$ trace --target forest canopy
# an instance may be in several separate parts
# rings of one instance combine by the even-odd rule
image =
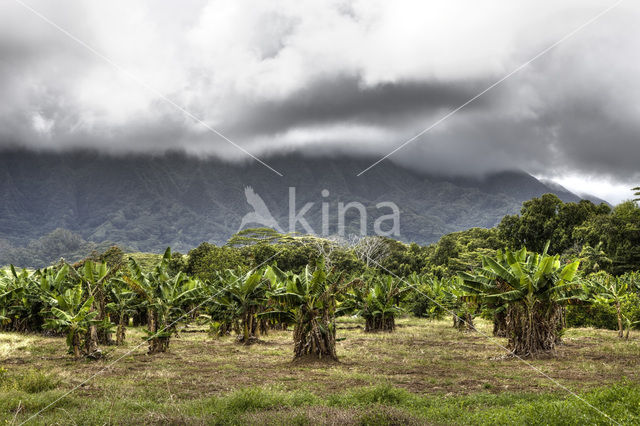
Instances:
[[[402,276],[407,276],[412,273],[432,273],[437,276],[451,276],[479,265],[482,257],[504,248],[516,250],[522,247],[540,253],[549,240],[549,254],[559,254],[564,259],[583,259],[583,267],[593,272],[601,270],[617,274],[640,269],[640,208],[635,201],[624,202],[613,208],[605,204],[596,205],[586,200],[565,203],[552,193],[524,202],[519,214],[505,216],[495,228],[474,228],[444,235],[437,243],[429,245],[407,244],[388,238],[379,238],[380,266]],[[330,254],[336,265],[349,270],[359,270],[367,266],[363,256],[359,256],[354,243],[334,238],[324,239],[312,236],[280,234],[269,228],[246,229],[232,236],[226,244],[221,246],[206,242],[190,251],[185,271],[206,279],[213,271],[237,267],[249,268],[275,255],[273,260],[280,268],[299,271],[306,265],[315,261],[320,254]],[[43,267],[57,261],[62,257],[70,261],[77,261],[94,252],[102,252],[114,244],[109,242],[98,243],[87,241],[67,230],[58,229],[20,249],[0,240],[0,265],[12,264],[21,267]],[[128,247],[120,247],[125,253]]]

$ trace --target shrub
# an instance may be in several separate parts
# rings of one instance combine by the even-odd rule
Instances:
[[[596,304],[582,304],[580,305],[569,305],[566,309],[566,323],[568,327],[590,327],[613,330],[617,329],[616,307],[612,305]],[[640,321],[640,296],[634,292],[622,304],[622,312],[627,313],[631,322]],[[632,327],[636,329],[640,328],[640,322]]]
[[[433,298],[425,296],[424,294],[416,292],[412,300],[409,304],[409,308],[414,316],[418,317],[434,319],[442,319],[448,312],[442,305],[435,303]]]
[[[592,327],[613,330],[617,329],[616,310],[614,306],[587,304],[582,304],[580,305],[571,305],[566,308],[566,325],[569,327]]]

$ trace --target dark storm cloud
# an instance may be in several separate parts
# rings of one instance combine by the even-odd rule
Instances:
[[[450,119],[446,130],[425,135],[416,143],[406,147],[396,155],[397,159],[415,167],[427,165],[432,168],[446,170],[455,174],[461,171],[480,173],[486,170],[522,168],[532,173],[554,177],[569,173],[610,178],[615,181],[632,183],[640,179],[640,122],[632,116],[619,114],[603,105],[602,92],[596,91],[587,96],[583,93],[576,102],[555,104],[549,97],[537,105],[531,113],[516,117],[508,113],[518,103],[516,98],[510,98],[504,105],[475,114],[464,114]],[[549,87],[537,86],[538,93],[548,93]],[[505,89],[500,95],[511,92]]]
[[[535,2],[505,3],[489,0],[489,7],[468,5],[462,15],[456,2],[412,2],[396,6],[387,2],[317,1],[255,4],[249,1],[198,0],[184,3],[184,7],[158,6],[155,2],[94,4],[64,0],[62,6],[35,0],[29,4],[124,67],[137,77],[256,155],[263,156],[294,149],[310,153],[351,153],[383,156],[604,8],[600,1]],[[520,168],[549,178],[570,174],[609,178],[623,186],[640,181],[640,109],[636,106],[640,94],[638,50],[640,6],[630,3],[605,16],[389,158],[422,170],[461,174]],[[246,155],[69,38],[12,2],[0,4],[0,147],[19,145],[39,149],[97,148],[108,152],[159,152],[171,149],[244,160]],[[117,7],[133,8],[125,17]]]
[[[243,114],[238,121],[229,121],[225,123],[226,127],[241,134],[275,134],[300,126],[314,126],[337,122],[371,124],[390,126],[394,127],[404,125],[409,121],[419,119],[429,115],[438,110],[451,109],[466,101],[487,85],[486,81],[448,83],[435,81],[403,81],[379,84],[371,87],[363,85],[359,76],[348,76],[342,75],[331,78],[324,78],[294,92],[285,99],[276,101],[270,100],[242,105]],[[478,101],[469,109],[488,108],[489,97]]]
[[[574,107],[562,111],[562,116],[553,116],[550,121],[554,122],[553,128],[558,140],[553,146],[559,161],[555,162],[556,172],[561,172],[563,167],[578,170],[585,173],[596,175],[607,175],[622,179],[637,175],[640,171],[640,123],[634,120],[625,120],[608,115],[605,111],[599,110],[597,104],[593,103]]]

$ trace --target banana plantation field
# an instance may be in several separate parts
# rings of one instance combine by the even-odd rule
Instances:
[[[567,329],[554,355],[526,359],[529,365],[515,357],[505,357],[507,339],[491,337],[493,324],[479,318],[474,332],[461,332],[452,327],[451,321],[420,319],[405,317],[397,319],[395,333],[364,333],[365,321],[348,317],[337,319],[336,346],[340,361],[303,359],[292,363],[293,344],[291,330],[271,330],[254,345],[239,345],[236,336],[212,337],[210,330],[194,325],[178,329],[167,352],[149,355],[142,328],[129,328],[125,344],[105,347],[105,356],[96,361],[69,358],[65,337],[45,337],[36,334],[0,333],[1,386],[0,391],[0,422],[18,425],[35,415],[31,424],[394,424],[561,424],[610,423],[637,424],[640,420],[640,346],[633,331],[629,341],[619,339],[615,331],[587,329]],[[559,386],[565,386],[580,397],[582,401]],[[36,414],[53,402],[53,407]],[[607,419],[595,409],[612,417]]]
[[[34,270],[11,267],[0,272],[0,419],[8,424],[556,424],[640,424],[640,271],[617,273],[580,269],[581,260],[549,254],[549,242],[540,253],[506,249],[482,254],[478,260],[456,272],[405,271],[403,277],[377,263],[356,265],[356,251],[337,251],[329,241],[294,241],[276,253],[269,245],[251,245],[249,251],[231,251],[205,246],[206,257],[193,250],[187,257],[173,253],[125,255],[116,248],[72,264],[63,259],[47,268]],[[298,254],[291,247],[318,250],[315,260]],[[284,251],[289,255],[274,261],[273,256]]]

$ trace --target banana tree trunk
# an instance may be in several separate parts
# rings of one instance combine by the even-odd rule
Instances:
[[[391,332],[395,330],[395,320],[394,315],[390,314],[386,315],[378,315],[365,318],[365,332]]]
[[[157,332],[157,319],[156,312],[152,309],[149,308],[147,311],[147,321],[148,329],[152,336]],[[154,336],[149,341],[149,348],[148,353],[151,354],[158,352],[159,347],[159,343],[158,338]]]
[[[619,301],[616,301],[617,320],[618,324],[618,336],[619,338],[623,338],[623,324],[621,310],[621,306]]]
[[[318,359],[325,359],[337,361],[335,333],[335,327],[332,320],[324,314],[319,318],[314,318],[313,315],[309,314],[311,318],[305,322],[304,317],[297,323],[294,329],[294,359],[299,359],[308,357]]]
[[[531,304],[524,303],[510,306],[507,310],[507,317],[506,321],[508,338],[508,347],[515,356],[534,356],[541,353],[546,353],[554,351],[558,340],[559,323],[561,322],[562,312],[562,308],[558,305],[554,303],[544,304],[540,302],[535,302]]]
[[[498,337],[507,337],[506,320],[507,315],[505,311],[501,311],[494,315],[493,336]]]
[[[107,318],[106,305],[104,287],[102,283],[97,285],[95,300],[94,302],[96,306],[98,313],[97,320],[103,321]],[[97,339],[100,344],[112,344],[112,340],[111,333],[104,329],[97,329]]]
[[[460,331],[475,331],[475,327],[473,321],[473,314],[465,312],[461,316],[454,313],[453,318],[453,327]]]
[[[124,314],[120,314],[116,335],[116,344],[119,345],[123,345],[125,340],[126,326],[126,317]]]
[[[98,348],[98,329],[96,325],[91,325],[88,330],[85,344],[86,354],[87,357],[96,359],[101,357],[100,351]]]
[[[268,320],[261,318],[258,322],[259,327],[258,328],[260,335],[264,336],[268,336],[269,324]]]
[[[245,319],[243,322],[243,342],[244,344],[248,344],[249,342],[249,328],[248,319]]]
[[[81,351],[80,347],[81,347],[80,337],[78,333],[76,332],[75,331],[71,339],[72,343],[72,348],[74,356],[77,359],[81,357]]]
[[[242,319],[242,337],[240,342],[246,345],[250,345],[256,341],[256,334],[258,331],[258,322],[255,315],[256,311],[256,307],[251,307],[243,314]]]

